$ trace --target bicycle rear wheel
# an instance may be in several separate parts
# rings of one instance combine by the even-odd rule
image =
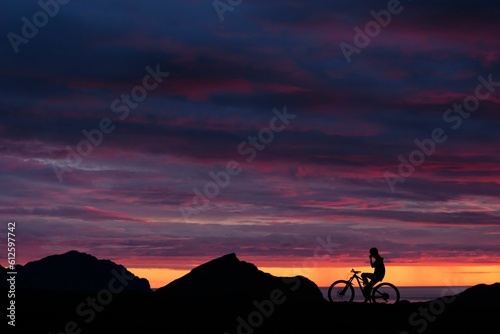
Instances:
[[[328,293],[328,297],[331,302],[352,302],[354,298],[354,293],[355,295],[354,289],[351,283],[347,281],[343,280],[338,280],[333,283],[329,288]]]
[[[377,303],[394,304],[399,302],[400,296],[399,290],[393,284],[389,283],[382,283],[376,286],[375,286],[372,292],[372,296],[371,296],[373,303]]]

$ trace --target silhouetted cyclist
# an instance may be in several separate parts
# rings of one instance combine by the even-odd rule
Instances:
[[[371,290],[376,283],[382,281],[385,275],[385,266],[383,262],[383,258],[379,254],[377,248],[371,248],[369,251],[370,264],[373,269],[374,267],[374,273],[362,273],[361,275],[363,282],[365,286],[363,293],[365,297],[365,303],[370,299]],[[370,280],[368,283],[368,278]],[[375,259],[375,261],[372,260]]]

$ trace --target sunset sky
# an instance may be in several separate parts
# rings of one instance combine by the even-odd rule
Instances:
[[[231,253],[275,275],[304,275],[324,287],[334,280],[348,277],[350,268],[369,270],[368,248],[378,247],[387,265],[386,280],[399,285],[470,285],[500,281],[500,20],[499,1],[335,1],[260,0],[82,1],[42,0],[43,7],[36,1],[3,1],[0,5],[0,215],[2,221],[0,263],[5,266],[7,221],[16,221],[17,261],[21,264],[74,249],[123,264],[158,288],[212,258]]]

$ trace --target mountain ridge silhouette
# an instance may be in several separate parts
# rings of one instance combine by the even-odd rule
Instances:
[[[294,297],[303,301],[320,303],[325,301],[321,292],[315,283],[302,276],[286,277],[277,277],[259,270],[254,264],[239,260],[235,253],[230,253],[209,261],[194,268],[187,274],[156,290],[155,294],[159,295],[176,296],[216,296],[220,297],[229,295],[234,297],[251,299],[252,298],[263,298],[269,295],[273,289],[277,289],[283,292],[293,292]]]
[[[62,254],[51,255],[38,260],[29,262],[24,265],[16,265],[16,284],[18,289],[37,290],[66,291],[97,291],[108,288],[109,283],[112,278],[117,275],[132,275],[135,277],[127,281],[123,291],[147,292],[151,292],[149,281],[144,278],[140,278],[134,275],[123,266],[115,263],[109,260],[100,260],[89,254],[72,250]]]
[[[147,281],[132,274],[124,267],[109,260],[100,260],[89,254],[72,251],[62,254],[54,255],[17,267],[16,297],[18,319],[16,333],[59,333],[70,323],[74,323],[84,333],[98,334],[111,332],[156,334],[163,333],[216,333],[220,334],[305,333],[347,333],[368,331],[372,333],[416,333],[424,329],[426,334],[439,333],[462,333],[491,332],[498,329],[497,316],[499,312],[500,282],[490,285],[480,284],[450,298],[419,303],[404,303],[393,305],[350,303],[330,303],[323,298],[316,284],[302,276],[286,277],[277,277],[259,270],[254,264],[239,260],[234,253],[224,255],[194,268],[187,274],[152,293]],[[110,271],[130,275],[131,288],[119,293],[113,293],[109,300],[102,300],[103,292],[109,286],[105,279],[116,279]],[[91,300],[101,302],[90,317]],[[422,315],[423,310],[431,312],[427,321]],[[85,271],[83,279],[70,278]],[[48,282],[57,275],[61,276],[58,281]],[[0,274],[6,276],[7,270],[3,268]],[[357,320],[350,321],[355,315]],[[29,274],[31,278],[22,277]]]

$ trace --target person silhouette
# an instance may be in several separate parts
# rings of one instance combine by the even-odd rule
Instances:
[[[382,281],[385,275],[385,266],[383,260],[384,260],[379,254],[377,248],[371,248],[369,251],[370,264],[373,269],[374,267],[374,273],[362,273],[361,275],[363,282],[365,286],[363,293],[366,302],[370,300],[370,296],[371,290],[376,283]],[[375,259],[375,261],[372,260]],[[370,281],[367,280],[370,279]]]

